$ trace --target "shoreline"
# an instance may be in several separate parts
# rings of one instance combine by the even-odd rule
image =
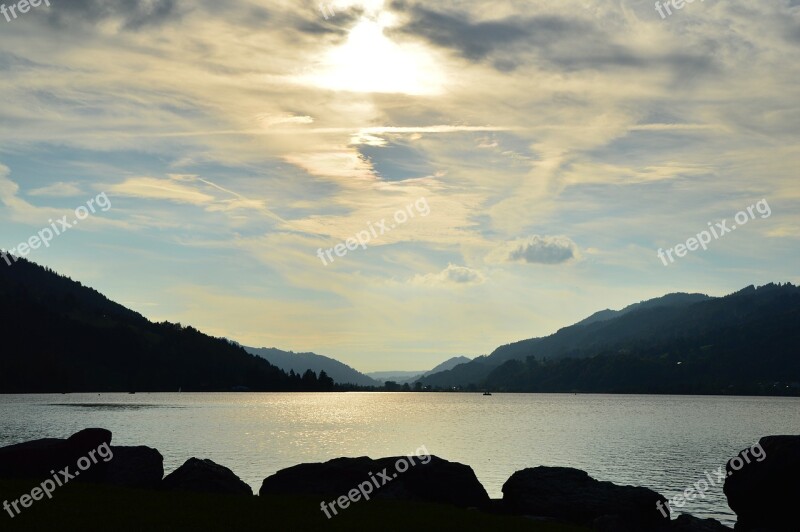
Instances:
[[[491,499],[470,466],[429,455],[424,445],[408,456],[377,458],[336,458],[326,462],[297,464],[265,477],[257,495],[231,470],[208,459],[191,459],[164,477],[163,457],[158,450],[143,446],[131,447],[111,445],[112,433],[104,429],[85,429],[66,439],[41,439],[0,448],[0,496],[7,497],[41,478],[43,472],[63,467],[65,483],[50,499],[62,499],[74,507],[90,507],[102,499],[114,511],[104,516],[105,521],[131,517],[117,505],[133,497],[143,505],[157,507],[165,520],[185,518],[186,511],[204,516],[205,506],[196,502],[219,496],[218,505],[226,506],[244,520],[261,518],[263,512],[274,513],[280,504],[287,504],[304,515],[311,528],[363,525],[382,516],[396,518],[395,513],[422,512],[430,522],[451,523],[464,520],[460,529],[472,530],[470,522],[503,526],[502,530],[556,530],[616,532],[648,530],[663,532],[721,532],[733,530],[714,520],[680,514],[674,519],[663,519],[669,500],[650,489],[595,480],[579,468],[538,466],[516,471],[504,484],[502,499]],[[800,448],[800,437],[763,437],[758,444],[728,461],[729,476],[725,481],[726,494],[733,479],[745,478],[751,469],[781,461],[781,447],[791,440],[794,453]],[[54,508],[41,510],[53,501],[47,501],[14,516],[15,522],[55,519]],[[170,506],[180,498],[183,511]],[[147,518],[134,524],[153,523]],[[79,470],[86,474],[78,481]],[[39,517],[26,517],[41,512]]]

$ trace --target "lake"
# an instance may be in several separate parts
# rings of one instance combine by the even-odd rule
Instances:
[[[87,426],[111,429],[115,445],[145,445],[157,448],[164,457],[166,474],[191,457],[209,458],[233,470],[257,492],[263,478],[292,465],[346,456],[390,456],[410,454],[423,445],[433,455],[470,465],[493,499],[502,497],[502,485],[514,471],[538,465],[570,466],[582,469],[597,479],[649,487],[670,499],[722,465],[739,450],[753,445],[762,435],[800,434],[800,398],[689,396],[529,394],[391,393],[178,393],[0,395],[0,446],[46,437],[66,437]],[[720,485],[707,490],[705,499],[696,499],[674,510],[717,519],[730,526],[735,522]]]

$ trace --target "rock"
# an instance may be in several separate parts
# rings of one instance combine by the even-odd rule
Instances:
[[[77,469],[76,464],[81,457],[88,457],[89,451],[94,451],[104,443],[108,445],[112,438],[112,433],[105,429],[91,428],[82,430],[66,439],[51,438],[36,440],[0,448],[0,478],[41,479],[52,477],[51,471],[60,471],[68,466],[73,473]],[[85,472],[84,480],[90,479],[98,474],[96,470],[92,472],[94,465]]]
[[[67,467],[74,478],[69,482],[92,482],[137,488],[153,488],[159,485],[164,475],[164,460],[157,450],[146,447],[119,447],[109,446],[111,451],[110,458],[104,458],[97,453],[97,448],[111,443],[111,432],[105,429],[85,429],[65,439],[53,438],[41,439],[0,448],[0,478],[31,479],[41,481],[53,476],[50,471],[58,472]],[[92,460],[88,468],[81,471],[78,467],[78,460],[85,457],[89,459],[93,451],[96,463]]]
[[[665,530],[672,532],[730,532],[734,529],[722,525],[719,521],[710,518],[702,519],[686,514],[681,514],[676,520],[672,521],[671,526]]]
[[[657,507],[657,502],[666,503],[666,498],[647,488],[616,485],[610,482],[597,481],[581,470],[570,468],[542,466],[515,472],[503,486],[504,501],[508,510],[518,514],[549,517],[602,530],[626,531],[654,530],[669,524],[668,517],[664,517]]]
[[[0,478],[34,479],[40,481],[53,476],[50,471],[58,472],[67,467],[74,478],[69,481],[93,482],[140,488],[157,487],[163,476],[163,458],[157,450],[146,447],[117,447],[109,445],[112,439],[112,433],[105,429],[92,428],[80,431],[66,439],[42,439],[0,448]],[[78,459],[89,458],[92,452],[97,463],[92,460],[87,469],[81,471],[78,467]],[[104,458],[96,451],[103,445],[109,446],[111,451],[110,458]]]
[[[100,482],[117,486],[135,488],[155,488],[159,486],[163,477],[163,456],[155,449],[144,446],[112,446],[113,458],[105,464],[105,470]]]
[[[724,489],[730,507],[737,515],[736,532],[743,532],[766,530],[772,532],[795,531],[800,530],[800,522],[794,505],[800,500],[800,436],[765,436],[751,448],[743,450],[726,464],[728,475],[725,480]],[[733,466],[740,466],[739,471]]]
[[[110,430],[99,428],[87,428],[75,433],[66,440],[67,445],[81,456],[85,456],[89,450],[93,450],[98,448],[104,443],[110,445],[112,438],[112,434]]]
[[[274,495],[312,495],[331,500],[344,496],[361,485],[369,498],[413,500],[456,505],[462,507],[482,507],[489,504],[488,494],[478,480],[471,467],[432,456],[427,464],[422,463],[418,456],[371,459],[367,457],[334,459],[324,463],[301,464],[280,471],[264,480],[259,492],[259,496]],[[408,465],[406,472],[399,472],[396,468],[397,461],[414,459],[416,465]]]
[[[229,469],[208,459],[189,458],[184,464],[164,478],[161,484],[162,489],[173,491],[184,491],[253,496],[252,489]]]
[[[60,468],[65,461],[65,440],[48,438],[31,441],[0,448],[0,478],[6,479],[13,478],[35,479],[50,476],[49,471],[54,468]]]

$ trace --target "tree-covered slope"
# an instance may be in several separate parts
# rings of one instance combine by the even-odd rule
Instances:
[[[424,379],[424,384],[446,388],[471,385],[518,391],[573,391],[663,393],[766,393],[797,394],[800,380],[800,289],[792,285],[770,284],[757,289],[751,286],[728,296],[719,298],[697,297],[662,298],[640,304],[614,315],[604,312],[601,319],[590,319],[560,330],[551,336],[527,340],[499,348],[490,355]]]
[[[219,391],[235,389],[270,390],[288,390],[329,388],[331,383],[320,384],[314,379],[289,376],[284,372],[229,341],[208,336],[193,328],[170,323],[152,323],[140,315],[108,299],[96,291],[21,258],[11,266],[0,264],[0,333],[2,340],[0,351],[0,393],[106,391]]]

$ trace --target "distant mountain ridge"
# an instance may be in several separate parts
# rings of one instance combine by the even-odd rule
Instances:
[[[427,371],[386,371],[370,372],[367,375],[380,382],[393,381],[402,384],[407,383],[411,384],[421,379],[425,376],[435,373],[451,369],[460,364],[469,362],[471,359],[464,356],[457,356],[444,361],[436,366],[432,369]]]
[[[283,351],[276,348],[261,348],[245,347],[245,350],[252,354],[260,357],[287,372],[292,371],[301,374],[310,369],[316,373],[323,371],[338,384],[354,384],[360,386],[380,386],[379,382],[343,363],[332,358],[310,352],[304,353],[298,353]]]
[[[800,343],[800,289],[788,283],[784,285],[769,284],[757,289],[752,286],[719,299],[699,294],[673,294],[629,306],[620,311],[602,311],[546,337],[529,339],[499,347],[489,355],[423,378],[424,385],[448,389],[456,387],[505,389],[511,391],[571,391],[665,393],[775,393],[796,394],[800,387],[800,359],[797,348]]]
[[[425,376],[442,371],[445,371],[451,369],[460,364],[467,363],[472,360],[465,356],[457,356],[449,359],[436,366],[424,374]]]
[[[389,381],[393,381],[402,384],[406,382],[411,382],[421,377],[425,372],[424,370],[420,371],[398,371],[379,371],[366,373],[368,376],[382,383]]]

